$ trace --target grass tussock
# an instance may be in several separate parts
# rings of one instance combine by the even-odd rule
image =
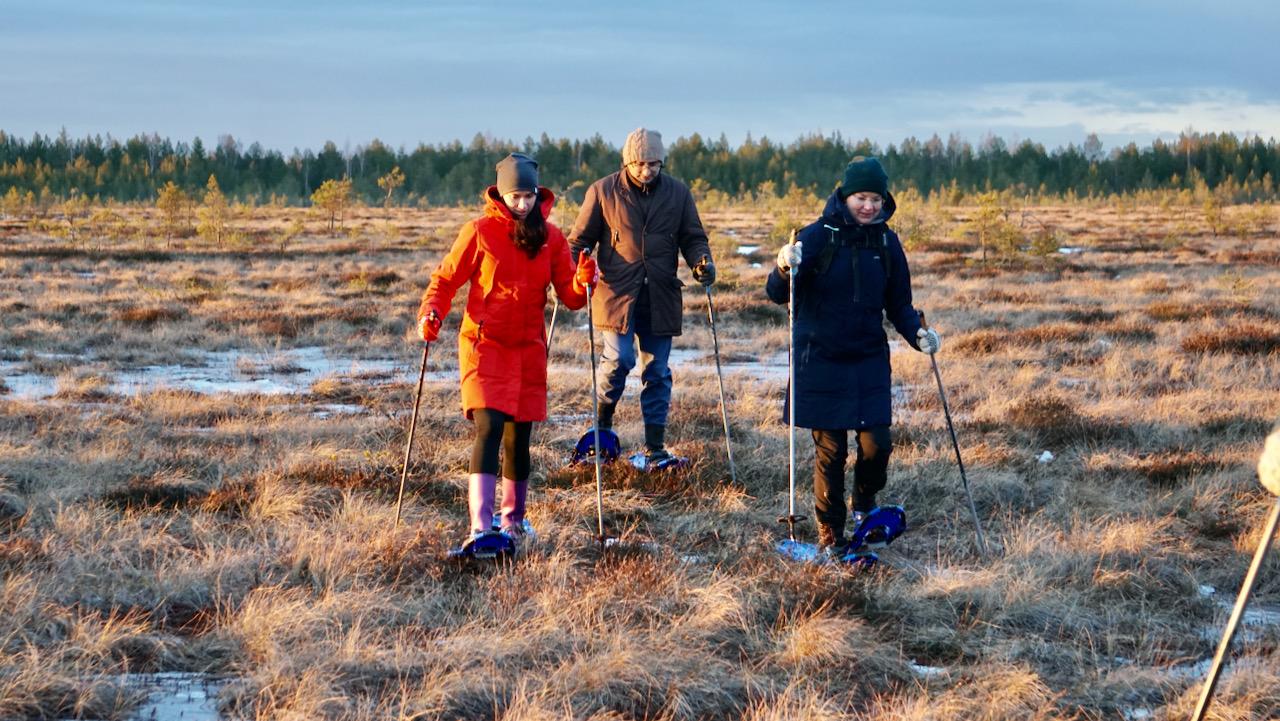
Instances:
[[[1241,356],[1270,356],[1280,354],[1280,332],[1264,326],[1237,324],[1229,327],[1191,334],[1182,340],[1180,347],[1183,352],[1194,354],[1219,354]]]

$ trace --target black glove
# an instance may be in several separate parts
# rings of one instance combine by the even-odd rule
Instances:
[[[705,256],[701,262],[692,268],[692,272],[693,278],[704,286],[711,286],[715,281],[716,273],[714,264]]]

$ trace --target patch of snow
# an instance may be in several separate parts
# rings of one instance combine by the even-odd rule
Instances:
[[[1063,247],[1058,248],[1057,252],[1066,255],[1077,254],[1085,252],[1085,249],[1080,247],[1063,246]]]
[[[913,659],[908,662],[908,667],[917,675],[923,678],[935,678],[950,675],[946,668],[926,666],[918,664]]]
[[[1041,464],[1047,464],[1053,461],[1055,457],[1053,453],[1048,450],[1044,450],[1037,458],[1037,462]]]
[[[750,268],[756,269],[761,268],[763,264],[756,262],[754,262],[750,264]]]
[[[762,246],[756,245],[742,244],[744,245],[739,245],[736,252],[740,255],[750,255],[758,251]]]
[[[1144,708],[1136,708],[1134,709],[1129,709],[1123,712],[1124,718],[1128,721],[1140,721],[1146,719],[1154,718],[1155,714],[1153,710]]]
[[[321,404],[311,407],[311,415],[316,418],[325,419],[335,416],[339,416],[356,415],[366,413],[368,410],[365,406],[357,404],[347,404],[332,403],[328,404]]]
[[[1210,585],[1203,585],[1203,584],[1198,587],[1199,592],[1202,597],[1207,597],[1211,596],[1216,593],[1216,588]]]

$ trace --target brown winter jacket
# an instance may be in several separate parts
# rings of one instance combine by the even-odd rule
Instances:
[[[625,169],[594,182],[589,188],[568,240],[575,258],[584,249],[595,251],[601,278],[592,300],[594,326],[623,334],[631,330],[633,307],[643,287],[647,284],[650,307],[650,331],[657,336],[680,335],[682,320],[682,283],[677,276],[678,253],[692,269],[704,256],[710,257],[708,238],[702,226],[691,192],[684,183],[663,172],[647,201],[647,215],[636,196],[640,191],[625,178]]]

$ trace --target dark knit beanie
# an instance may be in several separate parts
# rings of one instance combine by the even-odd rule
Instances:
[[[496,185],[500,196],[519,190],[532,192],[538,190],[538,163],[523,153],[511,153],[496,165],[497,177]]]
[[[858,192],[875,192],[883,198],[888,196],[888,176],[879,161],[874,157],[856,156],[845,168],[842,181],[839,187],[840,197],[844,198]]]

